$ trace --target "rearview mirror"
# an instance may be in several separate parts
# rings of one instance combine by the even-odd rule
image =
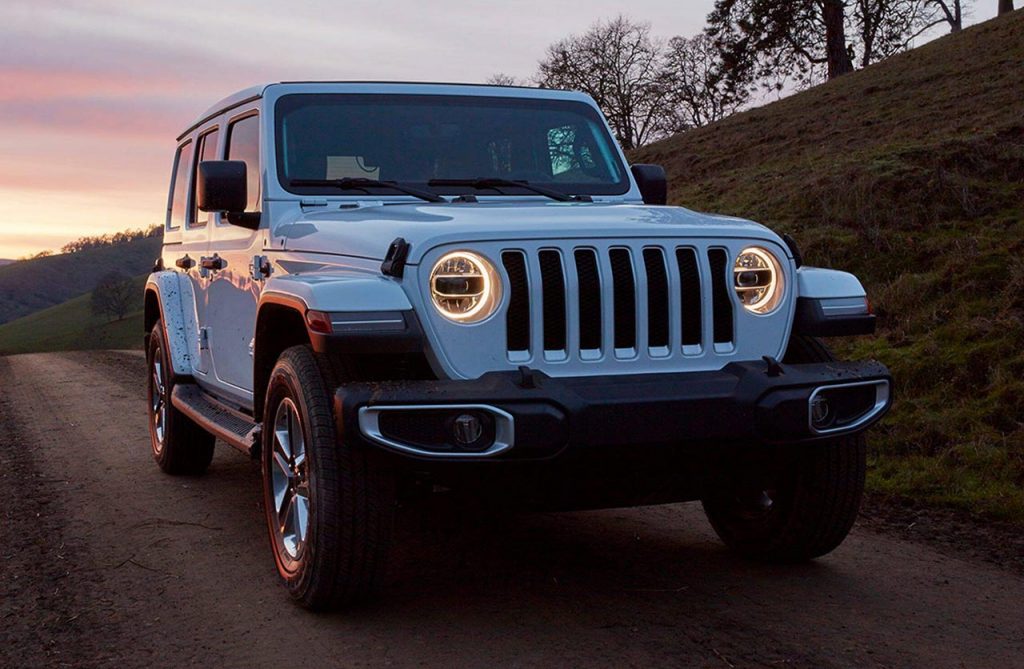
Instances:
[[[667,176],[662,166],[650,164],[636,164],[631,166],[631,171],[641,193],[644,203],[654,205],[667,205]]]
[[[200,210],[205,212],[244,213],[248,201],[247,188],[246,165],[244,161],[204,161],[199,164],[197,178],[197,203]]]

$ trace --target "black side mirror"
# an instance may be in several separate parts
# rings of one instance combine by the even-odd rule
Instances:
[[[667,176],[662,166],[650,164],[636,164],[631,166],[631,171],[641,193],[644,203],[654,205],[667,205]]]
[[[246,165],[244,161],[204,161],[199,164],[197,178],[197,207],[204,212],[222,212],[230,214],[244,212],[248,199],[247,188]]]

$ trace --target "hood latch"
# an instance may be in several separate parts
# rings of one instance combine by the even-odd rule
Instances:
[[[389,247],[385,258],[381,266],[381,271],[384,275],[398,278],[402,278],[405,266],[411,246],[404,238],[399,237],[392,242]]]

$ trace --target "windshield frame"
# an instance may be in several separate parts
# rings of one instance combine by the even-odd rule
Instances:
[[[276,180],[285,193],[302,197],[336,197],[350,199],[409,199],[410,196],[383,189],[366,193],[343,193],[329,187],[297,187],[290,184],[291,178],[286,175],[282,145],[283,122],[286,114],[281,105],[290,103],[292,98],[337,98],[366,97],[384,100],[397,98],[434,103],[440,99],[463,100],[470,104],[481,102],[493,104],[498,107],[531,106],[546,106],[556,109],[569,109],[590,121],[597,140],[606,143],[607,153],[604,157],[618,174],[619,180],[596,183],[577,183],[549,181],[531,181],[536,185],[574,195],[593,196],[601,198],[619,198],[632,196],[635,187],[627,161],[601,112],[591,103],[580,98],[544,95],[516,95],[463,93],[449,90],[439,93],[379,90],[371,91],[295,91],[283,92],[273,100],[273,122],[269,139],[274,149]],[[468,186],[431,187],[427,182],[402,180],[401,184],[450,196],[474,195],[478,197],[544,199],[544,197],[526,189],[504,188],[499,192],[493,189],[481,190]],[[480,175],[491,178],[497,175]]]

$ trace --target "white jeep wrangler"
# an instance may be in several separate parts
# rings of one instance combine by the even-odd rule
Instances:
[[[312,608],[336,607],[368,595],[383,570],[396,503],[421,491],[454,490],[491,504],[553,509],[591,508],[699,500],[724,543],[753,558],[791,562],[820,556],[840,545],[857,515],[866,471],[863,432],[890,408],[889,372],[877,362],[837,362],[815,337],[870,333],[875,324],[861,283],[847,273],[803,267],[795,244],[756,223],[665,206],[667,186],[661,167],[628,164],[594,101],[580,93],[505,87],[372,83],[280,83],[249,89],[219,102],[179,136],[161,256],[145,290],[152,452],[168,474],[197,474],[209,467],[216,437],[261,461],[267,526],[278,571],[294,598]]]

